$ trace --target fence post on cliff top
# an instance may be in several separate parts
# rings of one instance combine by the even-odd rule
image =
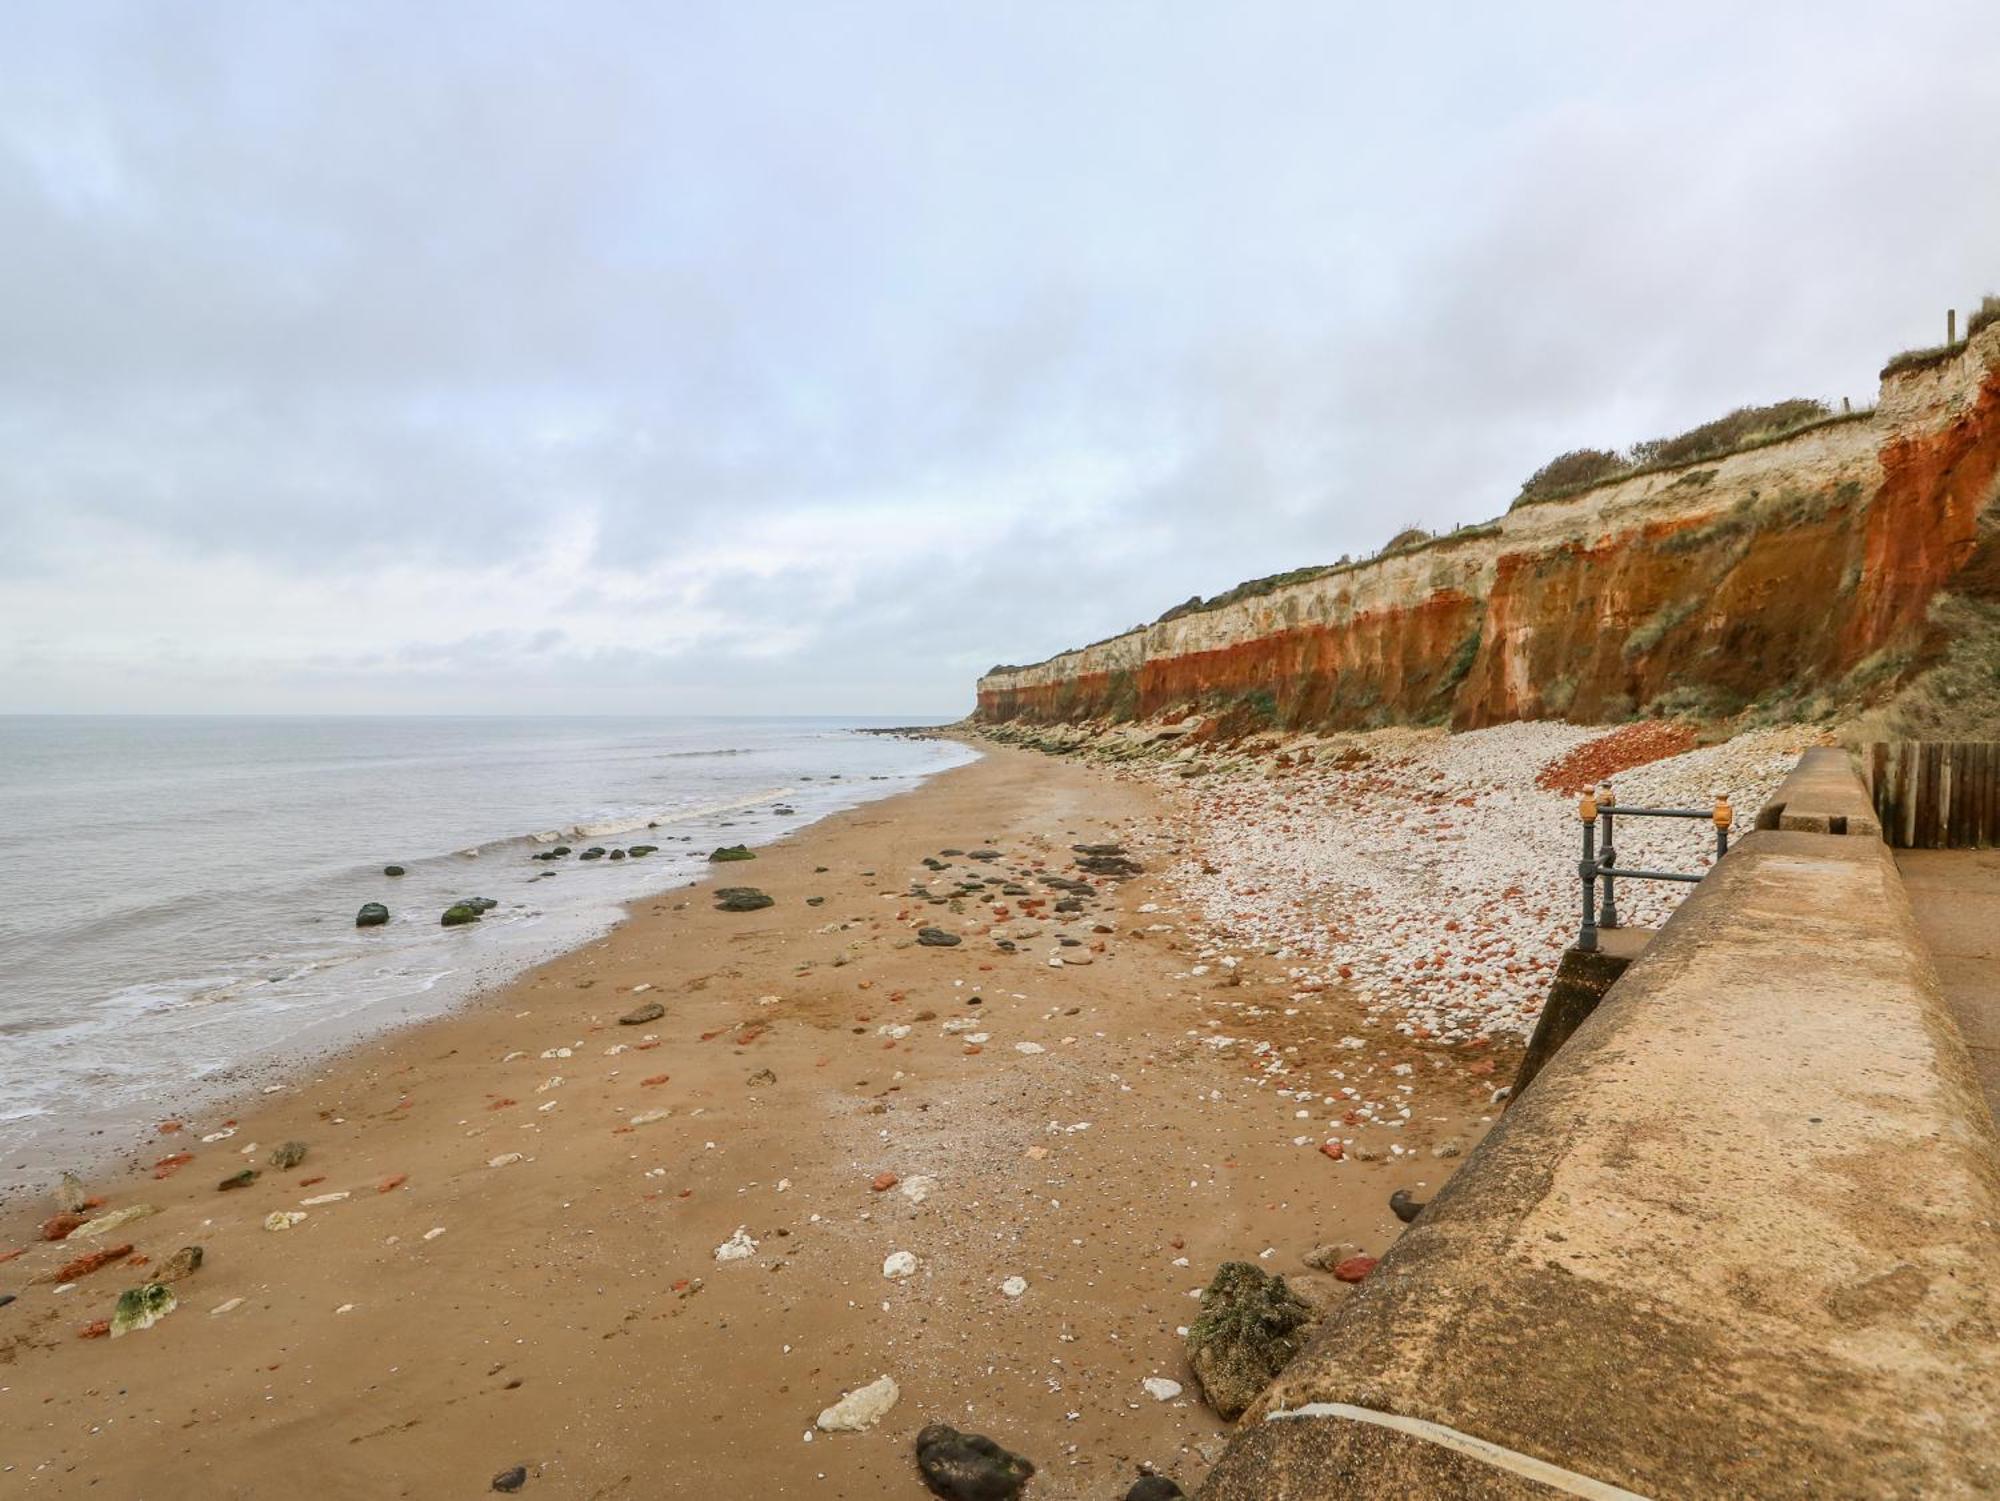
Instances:
[[[1947,309],[1947,344],[1956,343],[1956,309]]]

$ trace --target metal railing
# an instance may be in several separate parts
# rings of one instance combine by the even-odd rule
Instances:
[[[1628,807],[1617,805],[1611,784],[1605,783],[1581,796],[1577,812],[1582,826],[1582,856],[1578,867],[1582,888],[1582,923],[1576,947],[1587,952],[1599,949],[1599,929],[1619,927],[1615,883],[1618,878],[1698,883],[1705,874],[1618,868],[1614,842],[1616,817],[1637,817],[1699,819],[1714,823],[1717,861],[1727,853],[1733,812],[1725,793],[1717,793],[1710,810]],[[1601,849],[1597,840],[1600,822],[1603,830]]]

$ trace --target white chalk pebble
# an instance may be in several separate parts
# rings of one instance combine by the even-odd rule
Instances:
[[[1025,1278],[1016,1275],[1008,1277],[1001,1284],[1001,1290],[1006,1297],[1017,1298],[1023,1295],[1028,1288],[1028,1284]]]
[[[1164,1402],[1169,1401],[1181,1395],[1183,1388],[1179,1382],[1167,1378],[1149,1377],[1144,1380],[1142,1384],[1145,1391],[1157,1401]]]
[[[900,1397],[900,1389],[892,1377],[885,1375],[875,1381],[846,1394],[819,1414],[816,1427],[825,1432],[862,1431],[880,1421],[896,1404]]]
[[[918,1262],[914,1254],[908,1251],[894,1251],[886,1258],[882,1267],[883,1277],[893,1280],[901,1280],[913,1276],[918,1269]]]

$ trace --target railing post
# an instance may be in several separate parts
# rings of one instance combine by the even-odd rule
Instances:
[[[1716,831],[1717,846],[1716,851],[1718,861],[1727,853],[1730,827],[1733,822],[1733,812],[1726,793],[1719,791],[1714,794],[1714,807],[1712,816]]]
[[[1608,871],[1616,866],[1616,852],[1614,846],[1614,822],[1615,794],[1609,782],[1600,784],[1597,790],[1597,801],[1602,824],[1602,841],[1596,862],[1601,869]],[[1597,922],[1601,929],[1616,929],[1619,925],[1615,894],[1615,877],[1605,873],[1602,877],[1602,896]]]
[[[1581,797],[1578,811],[1582,832],[1582,857],[1578,866],[1582,889],[1582,923],[1576,947],[1583,952],[1595,952],[1598,947],[1598,928],[1595,920],[1597,865],[1595,857],[1595,840],[1597,808],[1592,794],[1587,790]]]

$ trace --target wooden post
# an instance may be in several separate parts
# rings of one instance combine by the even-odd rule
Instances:
[[[1947,345],[1957,343],[1956,334],[1956,315],[1955,308],[1947,311]]]

